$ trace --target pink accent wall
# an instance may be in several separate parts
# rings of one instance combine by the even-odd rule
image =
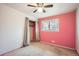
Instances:
[[[75,26],[76,20],[76,15],[74,10],[73,12],[71,12],[59,15],[55,16],[51,16],[43,18],[39,18],[39,27],[40,37],[40,41],[46,42],[59,45],[66,47],[73,48],[75,48],[75,30],[76,24]],[[51,20],[52,19],[59,19],[59,24],[60,22],[59,28],[59,32],[53,32],[45,31],[41,31],[41,21],[46,20]],[[55,42],[52,42],[53,41]]]

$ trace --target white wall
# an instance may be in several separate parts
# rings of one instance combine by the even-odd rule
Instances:
[[[16,10],[6,6],[2,4],[0,4],[0,54],[2,54],[13,50],[22,46],[23,38],[24,31],[24,27],[25,15],[22,13]]]
[[[79,9],[78,7],[76,14],[76,49],[79,54]]]

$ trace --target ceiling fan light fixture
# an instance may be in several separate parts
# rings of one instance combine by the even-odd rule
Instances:
[[[39,7],[38,10],[38,12],[42,12],[43,10],[43,8]]]
[[[41,12],[45,13],[46,12],[45,8],[49,8],[53,7],[53,4],[49,4],[41,3],[37,3],[33,5],[31,4],[26,5],[28,6],[37,8],[32,12],[34,13],[38,11],[40,13]]]

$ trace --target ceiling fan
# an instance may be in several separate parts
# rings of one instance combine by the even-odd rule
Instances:
[[[31,4],[26,5],[28,6],[37,8],[32,12],[34,13],[38,11],[40,12],[44,12],[45,14],[46,10],[43,8],[49,8],[53,7],[53,4],[46,4],[46,5],[43,3],[37,3],[33,5]]]

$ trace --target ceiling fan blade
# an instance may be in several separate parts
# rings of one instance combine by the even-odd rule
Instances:
[[[46,13],[45,9],[43,9],[43,12]]]
[[[27,6],[34,7],[35,7],[37,6],[28,4]]]
[[[34,13],[38,10],[37,9],[32,12]]]
[[[46,5],[43,7],[48,8],[53,7],[52,3],[51,5]]]

